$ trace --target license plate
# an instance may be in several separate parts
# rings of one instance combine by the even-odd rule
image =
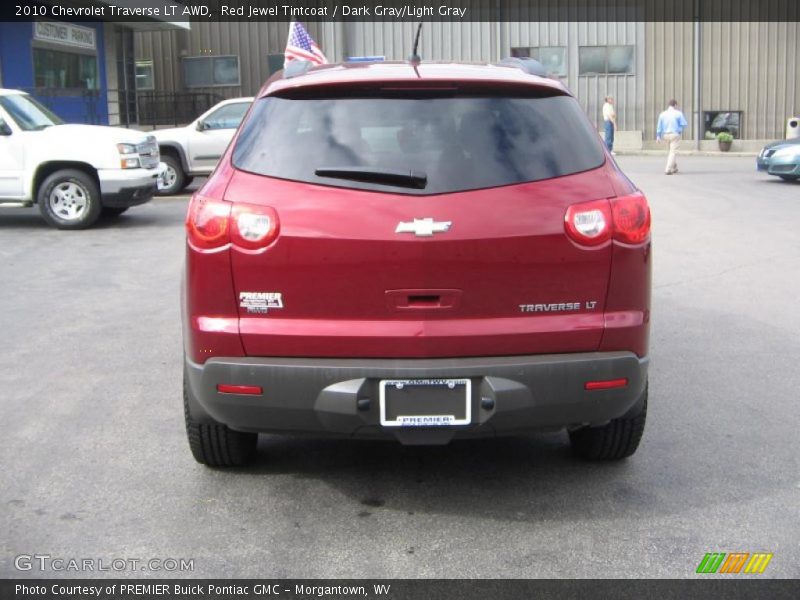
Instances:
[[[381,425],[393,427],[440,427],[466,425],[471,422],[471,379],[417,379],[415,380],[380,380],[380,413]]]

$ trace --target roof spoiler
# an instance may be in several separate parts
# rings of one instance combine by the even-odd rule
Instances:
[[[547,69],[538,61],[534,59],[525,57],[506,57],[497,64],[501,66],[514,67],[521,69],[528,74],[547,78],[549,75]]]

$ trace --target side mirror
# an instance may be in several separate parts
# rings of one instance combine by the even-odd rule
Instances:
[[[205,131],[203,130],[207,129],[206,124],[205,122],[201,120],[202,121],[198,121],[196,125],[196,130],[199,131]]]
[[[0,121],[0,136],[8,136],[12,135],[12,131],[10,127],[5,121],[1,120]]]

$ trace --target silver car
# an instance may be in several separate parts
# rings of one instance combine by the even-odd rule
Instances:
[[[757,157],[757,169],[760,171],[766,171],[768,174],[778,176],[787,181],[794,181],[800,178],[800,139],[793,139],[791,140],[780,140],[766,145]]]
[[[226,100],[214,106],[185,127],[158,130],[153,133],[157,140],[163,161],[166,165],[166,171],[163,179],[159,185],[159,195],[175,195],[191,183],[193,177],[210,175],[233,137],[242,119],[253,101],[253,97],[245,97]]]

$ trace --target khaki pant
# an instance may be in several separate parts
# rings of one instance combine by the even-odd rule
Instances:
[[[677,172],[676,154],[682,138],[681,134],[673,133],[668,133],[664,135],[664,140],[669,144],[669,149],[666,167],[666,173],[672,173]]]

